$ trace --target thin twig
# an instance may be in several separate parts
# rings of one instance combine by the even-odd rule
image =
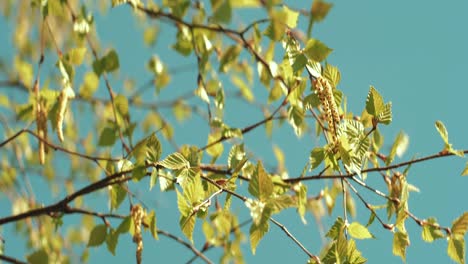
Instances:
[[[4,261],[8,263],[19,264],[26,264],[26,262],[21,261],[12,257],[1,254],[0,255],[0,260]]]

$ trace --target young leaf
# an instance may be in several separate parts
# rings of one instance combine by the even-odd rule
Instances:
[[[225,73],[229,70],[230,66],[235,62],[241,50],[241,47],[237,45],[231,45],[222,56],[220,60],[219,67],[219,71]]]
[[[310,171],[316,168],[321,164],[324,159],[325,155],[325,150],[322,148],[314,148],[311,152],[310,154],[309,161],[311,165]]]
[[[465,167],[461,174],[461,176],[467,176],[468,174],[468,162],[467,162]]]
[[[406,249],[410,244],[409,238],[407,234],[402,232],[399,232],[399,231],[394,234],[393,245],[393,253],[394,255],[399,256],[404,260],[406,259]]]
[[[299,18],[299,12],[289,9],[285,4],[283,7],[283,10],[286,15],[286,19],[284,22],[284,23],[289,26],[287,27],[294,28],[297,26],[298,16]]]
[[[445,126],[442,122],[443,121],[438,120],[437,122],[436,120],[435,126],[440,135],[444,142],[446,146],[449,145],[450,145],[448,138],[448,132]]]
[[[357,239],[365,239],[374,238],[374,237],[365,226],[364,226],[358,222],[352,222],[347,228],[350,236]]]
[[[189,168],[190,166],[189,162],[187,161],[183,155],[177,152],[175,152],[166,157],[165,159],[157,163],[160,165],[168,169],[174,170],[176,169]]]
[[[106,239],[106,244],[108,249],[111,254],[115,256],[115,250],[118,242],[119,234],[120,234],[118,231],[111,228],[109,231],[109,232]]]
[[[400,157],[401,157],[406,150],[409,144],[409,137],[405,133],[401,131],[397,136],[392,146],[389,154],[385,162],[388,165],[392,163],[396,155]]]
[[[103,67],[106,72],[110,72],[114,71],[118,69],[120,65],[119,64],[119,59],[117,54],[115,50],[113,49],[112,49],[101,59],[102,61]]]
[[[158,239],[157,227],[156,225],[157,221],[156,216],[154,211],[152,210],[148,215],[147,213],[146,219],[146,223],[154,239]]]
[[[115,129],[109,127],[105,127],[102,131],[99,138],[98,145],[103,146],[110,146],[114,145],[115,141],[116,141],[117,137]]]
[[[422,235],[422,239],[427,242],[432,242],[437,239],[441,238],[445,237],[444,236],[443,232],[439,229],[433,226],[437,224],[437,222],[435,218],[428,218],[426,221],[430,224],[427,224],[423,225]]]
[[[463,238],[450,236],[448,240],[447,254],[456,262],[460,264],[464,264],[465,262],[465,242]]]
[[[98,225],[93,228],[90,234],[89,239],[87,246],[89,247],[93,247],[101,245],[106,239],[107,233],[107,229],[106,225],[102,224],[103,225]]]
[[[259,225],[252,224],[250,230],[250,240],[252,252],[254,255],[256,251],[256,249],[260,241],[268,231],[269,227],[269,225],[268,221],[264,221]]]
[[[384,107],[384,102],[382,97],[378,92],[373,86],[371,86],[366,100],[366,110],[370,115],[375,116],[375,117],[381,113]]]
[[[465,212],[463,215],[458,218],[452,223],[452,227],[451,230],[453,235],[458,235],[462,237],[464,236],[468,229],[468,212]]]
[[[318,40],[313,38],[310,38],[307,42],[304,52],[306,54],[308,58],[316,62],[320,62],[326,59],[327,57],[333,50],[325,45],[325,44]]]
[[[265,171],[264,169],[261,161],[259,161],[257,165],[257,168],[251,179],[249,183],[249,187],[248,189],[249,193],[256,197],[261,201],[265,201],[266,199],[270,197],[273,191],[273,183],[270,177]]]
[[[337,239],[342,231],[343,231],[344,224],[344,220],[342,218],[338,217],[335,222],[325,236],[330,238],[333,239]]]
[[[213,23],[221,23],[228,24],[231,20],[232,9],[231,6],[231,1],[229,0],[224,0],[222,4],[218,6],[214,12],[213,16],[211,18]]]

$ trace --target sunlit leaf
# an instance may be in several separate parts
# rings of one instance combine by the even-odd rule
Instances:
[[[467,231],[468,229],[468,212],[465,212],[465,213],[455,220],[454,221],[452,224],[452,226],[451,230],[453,234],[458,235],[463,237]]]
[[[311,165],[311,167],[310,169],[312,170],[316,168],[321,164],[324,159],[325,155],[325,150],[322,148],[314,148],[311,152],[310,154],[309,161]]]
[[[259,225],[252,224],[250,230],[250,241],[251,245],[252,253],[255,254],[257,247],[260,241],[268,231],[269,230],[269,226],[267,221],[266,220],[263,224]]]
[[[422,239],[427,242],[432,242],[437,239],[445,237],[443,233],[440,229],[435,227],[436,224],[437,226],[437,222],[435,218],[429,218],[425,221],[430,224],[427,224],[423,225],[422,229]]]
[[[325,60],[327,57],[333,50],[320,41],[316,39],[312,38],[310,38],[307,42],[304,52],[307,56],[308,58],[318,62]]]
[[[166,158],[158,163],[159,165],[168,169],[172,169],[172,170],[176,169],[189,168],[191,164],[187,161],[183,155],[177,152],[175,152],[166,157]]]
[[[464,264],[465,262],[465,254],[466,256],[465,249],[465,242],[463,237],[454,237],[452,236],[448,238],[448,242],[447,253],[454,261],[460,264]]]
[[[372,238],[374,237],[365,226],[364,226],[358,222],[352,222],[347,228],[348,231],[350,236],[357,239],[367,239]]]
[[[270,177],[265,171],[263,167],[262,161],[258,161],[257,168],[249,183],[249,193],[263,201],[270,197],[273,191],[273,183]]]
[[[384,102],[382,97],[378,92],[373,86],[371,86],[366,100],[366,111],[371,115],[375,116],[379,115],[382,111],[384,107]]]
[[[410,243],[408,235],[405,233],[401,232],[397,231],[399,232],[394,233],[393,244],[393,254],[402,258],[402,260],[405,260],[406,258],[406,250]]]

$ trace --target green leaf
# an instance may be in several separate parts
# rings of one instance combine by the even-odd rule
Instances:
[[[382,97],[378,92],[373,86],[370,86],[370,88],[366,101],[366,111],[371,115],[375,117],[381,113],[384,107],[384,102]]]
[[[86,99],[90,99],[96,91],[99,85],[99,79],[97,75],[93,72],[87,72],[84,77],[83,83],[80,87],[79,93],[81,97],[85,98]]]
[[[159,165],[172,170],[185,168],[189,168],[191,164],[187,161],[183,155],[177,152],[175,152],[166,157],[165,159],[157,163],[159,164]]]
[[[115,129],[109,127],[105,127],[102,131],[99,138],[98,145],[101,146],[110,146],[114,145],[115,141],[116,141],[117,137]]]
[[[313,22],[320,22],[325,19],[325,18],[330,10],[333,6],[333,4],[320,0],[314,0],[313,3],[311,13],[312,11],[311,18],[312,20],[313,18]]]
[[[254,101],[254,96],[248,84],[242,79],[234,75],[231,78],[232,83],[237,87],[238,87],[240,91],[242,96],[250,103]]]
[[[120,94],[118,94],[114,99],[114,104],[116,108],[117,111],[123,116],[127,116],[129,109],[129,105],[128,100],[124,95]]]
[[[128,216],[124,218],[118,227],[116,231],[117,233],[122,234],[126,233],[130,231],[132,232],[134,231],[130,228],[135,224],[133,224],[133,220],[131,216]]]
[[[119,64],[119,60],[118,55],[114,49],[112,49],[102,58],[102,62],[103,68],[106,72],[110,72],[114,71],[118,69],[120,65]]]
[[[314,108],[317,108],[320,104],[320,100],[318,96],[319,95],[315,93],[311,93],[305,97],[303,101],[304,105],[304,107],[306,110]]]
[[[467,162],[465,167],[461,174],[461,176],[467,176],[468,174],[468,162]]]
[[[448,240],[448,244],[447,253],[454,261],[460,264],[464,264],[465,262],[465,242],[463,238],[450,236]]]
[[[347,228],[350,236],[356,239],[365,239],[374,238],[374,237],[365,226],[364,226],[358,222],[352,222]]]
[[[269,225],[268,221],[264,221],[259,225],[252,224],[250,230],[250,240],[252,252],[254,255],[256,251],[256,249],[260,241],[268,231],[269,229]]]
[[[468,212],[465,212],[465,213],[455,220],[454,221],[452,224],[452,226],[451,230],[453,235],[458,235],[462,237],[464,236],[468,229]]]
[[[283,22],[289,27],[293,29],[294,28],[297,26],[298,16],[299,18],[299,12],[289,9],[285,4],[283,7],[283,11],[284,11],[286,15],[286,20]]]
[[[409,144],[409,137],[404,132],[400,131],[395,140],[392,146],[389,154],[386,160],[386,164],[388,165],[392,163],[396,155],[400,158],[406,150]]]
[[[302,135],[305,112],[303,108],[294,106],[290,106],[288,110],[288,120],[294,130],[296,135],[298,136]]]
[[[437,225],[437,222],[435,218],[429,218],[425,221],[430,224],[424,224],[423,226],[422,235],[422,239],[427,242],[432,242],[437,239],[445,237],[443,233],[440,229],[433,226],[433,225]]]
[[[342,231],[343,231],[344,225],[344,221],[342,218],[338,217],[330,229],[325,236],[330,238],[333,239],[337,239]]]
[[[28,263],[39,264],[48,264],[49,262],[49,257],[47,253],[44,249],[39,249],[41,250],[36,251],[31,254],[27,256],[27,259]]]
[[[219,157],[223,152],[224,151],[224,147],[222,143],[220,142],[213,145],[206,149],[207,154],[215,158]],[[220,138],[221,137],[219,133],[215,133],[213,134],[209,134],[208,137],[207,141],[207,145],[209,145],[219,140]]]
[[[230,66],[235,62],[240,53],[241,49],[241,47],[237,45],[231,45],[221,57],[219,65],[219,71],[225,73],[229,70]]]
[[[152,235],[154,239],[158,239],[157,227],[156,225],[157,221],[156,216],[154,211],[152,210],[146,217],[146,223],[148,224],[148,228],[149,228]]]
[[[399,231],[394,234],[393,245],[393,254],[397,256],[400,256],[404,261],[406,258],[406,249],[410,244],[409,238],[407,234]]]
[[[326,59],[327,57],[333,50],[317,39],[311,38],[307,41],[307,43],[304,51],[308,58],[317,62],[320,62]]]
[[[318,167],[323,161],[325,157],[325,151],[323,148],[319,148],[317,147],[312,150],[310,154],[309,161],[311,165],[310,171]]]
[[[324,70],[323,75],[326,79],[328,79],[333,87],[337,87],[341,79],[341,75],[340,72],[337,67],[333,66],[332,65],[327,63]]]
[[[222,23],[226,24],[230,23],[231,19],[232,8],[231,7],[231,1],[229,0],[224,0],[222,4],[218,6],[216,10],[214,12],[212,17],[211,18],[213,23]]]
[[[446,145],[450,145],[448,138],[448,132],[445,126],[442,122],[442,121],[437,120],[439,121],[436,121],[435,126],[440,135],[443,140],[445,144]]]
[[[354,240],[350,239],[347,244],[347,254],[348,262],[351,264],[363,264],[367,262],[367,259],[363,257],[361,252],[358,249],[357,251],[356,245]]]
[[[111,254],[115,256],[115,250],[118,242],[119,234],[120,234],[118,231],[111,228],[109,231],[109,232],[106,239],[106,244],[108,249]]]
[[[101,245],[106,239],[107,233],[107,229],[106,225],[102,224],[103,225],[98,225],[93,228],[90,234],[89,239],[87,246],[89,247],[93,247]]]
[[[84,56],[86,52],[86,48],[84,47],[80,47],[78,48],[73,48],[65,55],[71,64],[78,65],[82,64],[84,57]]]
[[[232,8],[256,8],[261,6],[261,3],[257,0],[230,0]]]
[[[377,119],[377,122],[387,125],[391,123],[392,119],[392,111],[391,106],[392,108],[392,103],[390,102],[386,104],[385,104],[382,110],[378,115],[376,119]]]
[[[270,177],[265,171],[264,169],[261,161],[259,161],[257,165],[257,169],[256,170],[252,176],[251,180],[250,180],[248,189],[249,193],[256,197],[261,201],[266,201],[266,199],[270,197],[273,191],[273,183]]]
[[[113,210],[118,209],[121,204],[125,199],[127,195],[127,190],[124,188],[119,184],[114,184],[116,185],[109,186],[109,192],[110,206],[111,210]]]

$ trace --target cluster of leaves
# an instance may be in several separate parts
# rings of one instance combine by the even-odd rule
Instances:
[[[37,263],[68,261],[65,239],[51,230],[61,227],[65,214],[83,213],[84,235],[77,231],[68,236],[72,244],[87,243],[88,247],[100,246],[105,242],[110,253],[115,254],[120,235],[130,233],[136,246],[136,262],[141,263],[143,250],[142,225],[156,240],[161,233],[171,237],[156,226],[156,212],[133,203],[130,181],[141,185],[143,178],[149,177],[149,191],[158,184],[161,192],[176,192],[180,230],[192,244],[195,226],[200,222],[206,241],[203,251],[215,246],[222,250],[221,262],[243,262],[242,243],[244,236],[238,216],[232,208],[232,199],[239,199],[252,217],[248,236],[253,254],[272,223],[279,227],[306,253],[310,263],[365,263],[365,259],[357,248],[355,239],[374,239],[368,228],[377,219],[383,228],[394,232],[393,253],[404,260],[410,242],[405,222],[410,218],[421,226],[423,240],[430,242],[442,238],[448,239],[448,255],[458,263],[465,262],[464,237],[468,229],[468,212],[455,220],[450,228],[439,225],[434,217],[423,221],[413,215],[408,205],[409,193],[418,189],[406,181],[412,162],[393,164],[394,159],[406,150],[408,137],[402,133],[395,139],[388,154],[381,152],[384,141],[379,125],[389,125],[392,120],[392,106],[371,86],[361,115],[348,111],[344,92],[339,89],[340,70],[325,61],[333,49],[311,35],[313,25],[325,18],[332,5],[323,1],[315,0],[304,16],[308,21],[308,28],[305,34],[297,28],[302,12],[274,0],[213,0],[208,3],[179,0],[144,4],[137,0],[112,0],[112,7],[129,4],[138,16],[173,25],[177,33],[171,50],[188,59],[196,59],[197,71],[192,94],[199,98],[208,108],[207,123],[210,129],[205,146],[183,145],[163,158],[162,139],[173,143],[175,131],[169,119],[158,111],[162,104],[149,104],[139,90],[130,95],[114,91],[109,77],[120,68],[119,54],[113,49],[100,53],[94,44],[96,40],[93,18],[83,4],[78,14],[74,12],[76,1],[45,1],[32,1],[34,16],[24,23],[32,27],[32,21],[41,21],[40,45],[26,38],[30,29],[17,28],[16,36],[22,36],[15,43],[21,55],[14,58],[14,68],[10,74],[13,84],[29,94],[29,100],[23,104],[5,104],[16,111],[15,118],[25,123],[36,121],[37,133],[25,128],[17,134],[7,130],[8,139],[1,144],[1,148],[9,148],[12,157],[41,171],[50,185],[60,188],[54,171],[66,158],[45,152],[45,146],[70,155],[70,175],[66,182],[68,196],[58,203],[41,210],[38,202],[15,191],[11,191],[13,218],[0,218],[0,224],[15,222],[18,231],[25,234],[33,251],[27,261]],[[301,136],[315,128],[315,136],[323,136],[323,145],[312,149],[301,177],[290,178],[284,168],[284,153],[276,146],[274,150],[279,163],[277,170],[269,169],[255,155],[247,151],[242,139],[252,130],[264,125],[269,136],[272,132],[276,118],[280,126],[286,119],[296,135]],[[337,219],[326,236],[330,240],[319,255],[312,254],[273,216],[293,207],[305,223],[307,212],[319,218],[325,217],[324,208],[331,215],[340,196],[345,202],[344,217]],[[257,81],[267,89],[268,97],[263,106],[265,118],[242,128],[234,127],[224,118],[228,79],[238,90],[239,97],[253,105],[256,101],[253,86]],[[156,96],[171,83],[170,69],[158,56],[152,55],[146,64],[152,78],[150,82]],[[233,11],[242,8],[257,8],[265,11],[269,18],[255,21],[240,29],[231,29]],[[81,197],[107,187],[110,213],[95,212],[84,206]],[[91,105],[96,131],[84,136],[78,120],[79,108],[69,106],[71,100]],[[39,82],[44,55],[52,56],[56,48],[59,89],[54,89],[54,76],[49,76],[47,82]],[[177,121],[184,122],[194,112],[184,97],[168,103]],[[434,158],[452,155],[464,156],[464,151],[454,150],[448,139],[448,133],[442,122],[436,121],[436,127],[444,142],[444,149]],[[0,189],[5,192],[20,181],[13,166],[2,163],[4,174],[0,180]],[[354,216],[356,196],[371,213],[366,226],[356,221],[348,223],[348,212]],[[370,205],[353,185],[360,185],[388,200],[384,206]],[[388,189],[385,193],[365,184],[367,173],[380,172]],[[318,197],[309,196],[306,181],[319,179],[328,182]],[[158,31],[152,26],[144,31],[144,41],[153,46]],[[78,71],[84,72],[79,90],[75,95],[73,86]],[[76,192],[73,180],[85,179],[90,184]],[[58,143],[46,132],[49,126],[57,131]],[[36,57],[42,58],[35,73],[30,62]],[[379,215],[379,210],[386,210],[388,225]],[[96,226],[91,217],[100,217],[105,223]],[[122,156],[113,159],[119,144],[122,148]],[[121,219],[117,226],[108,221],[110,217]],[[32,224],[30,217],[42,224],[39,230]],[[122,205],[127,200],[131,205],[130,210],[125,210]],[[24,16],[25,8],[18,8],[19,17]],[[206,261],[203,253],[195,250],[195,254]],[[81,257],[84,262],[89,252],[87,248]],[[306,171],[315,172],[313,177],[305,177]],[[32,150],[36,139],[38,143],[38,152]],[[247,190],[243,190],[242,182],[248,182]],[[401,167],[405,167],[403,172],[395,171]],[[93,162],[84,164],[84,158]]]

